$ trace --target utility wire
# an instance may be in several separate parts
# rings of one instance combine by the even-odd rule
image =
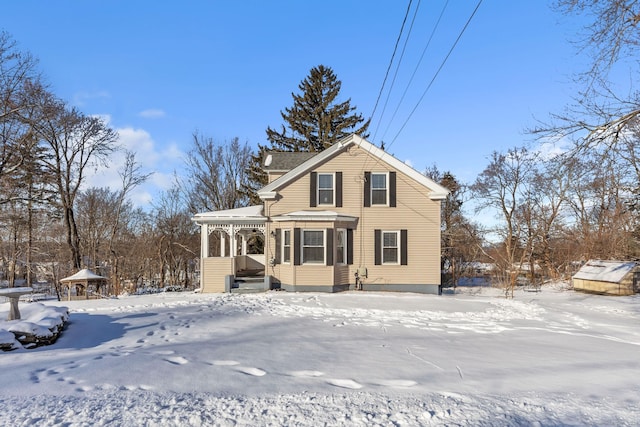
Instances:
[[[410,87],[424,57],[438,28],[449,2],[448,0],[447,0],[442,9],[434,27],[428,40],[425,46],[407,85],[401,97],[385,130],[380,140],[384,140],[385,137],[390,127],[393,122],[400,107]]]
[[[451,48],[437,70],[427,87],[418,101],[397,133],[389,145],[389,146],[393,144],[419,106],[442,69],[463,35],[480,6],[483,0],[479,0],[475,8],[453,44]]]
[[[408,32],[397,64],[393,78],[386,97],[384,105],[373,136],[372,141],[376,141],[376,136],[386,110],[398,73],[401,66],[404,55],[417,15],[420,5],[420,0],[418,0]]]
[[[397,49],[403,33],[405,24],[409,14],[411,8],[412,0],[409,0],[409,2],[398,37],[396,41],[392,56],[385,74],[385,76],[381,87],[375,104],[372,113],[370,117],[373,118],[384,89],[390,70],[392,66]]]

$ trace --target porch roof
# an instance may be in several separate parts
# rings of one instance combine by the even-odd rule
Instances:
[[[272,217],[273,222],[286,221],[339,221],[354,222],[358,220],[357,217],[341,214],[334,211],[325,210],[321,211],[310,211],[300,210]]]
[[[193,221],[199,224],[216,224],[239,223],[262,223],[266,222],[266,218],[263,214],[263,205],[255,205],[241,208],[199,213],[192,217],[192,221]]]

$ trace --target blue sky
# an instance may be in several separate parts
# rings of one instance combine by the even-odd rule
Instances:
[[[138,159],[148,171],[156,171],[151,181],[136,194],[136,203],[147,204],[157,191],[170,185],[172,171],[183,172],[182,156],[190,147],[193,132],[197,130],[221,143],[236,137],[252,146],[266,143],[266,126],[281,127],[280,111],[292,105],[291,95],[313,67],[321,64],[331,67],[342,82],[341,101],[347,99],[366,117],[372,113],[409,1],[369,1],[365,0],[285,1],[46,1],[23,0],[3,3],[0,29],[8,32],[23,50],[33,53],[53,92],[87,114],[104,115],[120,134],[123,145],[138,152]],[[370,140],[378,145],[384,139],[388,151],[420,171],[433,164],[469,183],[484,169],[493,150],[503,151],[532,140],[524,131],[568,103],[576,87],[569,82],[572,73],[583,70],[585,61],[568,41],[575,36],[581,22],[560,16],[543,0],[485,0],[434,81],[434,76],[477,4],[475,0],[451,0],[394,118],[390,121],[446,1],[432,0],[421,2],[385,114],[381,116],[386,91],[373,118]],[[113,168],[91,182],[95,185],[113,183],[116,158]]]

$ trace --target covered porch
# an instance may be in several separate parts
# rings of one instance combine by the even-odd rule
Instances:
[[[266,219],[263,215],[263,205],[228,210],[200,213],[194,216],[192,220],[201,227],[200,281],[200,292],[228,292],[244,283],[248,282],[262,290],[269,282],[265,275],[266,258],[264,252],[265,228]]]

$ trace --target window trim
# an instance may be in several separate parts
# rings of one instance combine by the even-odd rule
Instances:
[[[300,265],[326,265],[326,229],[300,229]],[[322,232],[322,246],[311,246],[305,245],[305,239],[304,237],[306,232]],[[322,261],[306,261],[304,254],[305,247],[316,248],[322,247]]]
[[[335,243],[336,247],[336,264],[341,265],[348,265],[348,242],[347,229],[343,228],[337,228],[336,231]],[[342,247],[342,260],[340,260],[340,255],[339,248]],[[340,236],[342,236],[342,246],[340,246],[340,241]]]
[[[401,230],[381,230],[380,255],[381,265],[401,265],[401,253],[402,241]],[[385,246],[385,234],[396,234],[396,247],[390,247]],[[385,249],[390,249],[395,248],[396,256],[396,260],[392,262],[388,261],[385,261]]]
[[[281,264],[291,264],[292,260],[291,259],[291,251],[292,247],[291,242],[292,232],[291,234],[291,229],[284,229],[284,227],[281,231]],[[289,242],[290,243],[286,244],[286,237],[287,233],[289,237]],[[285,256],[287,253],[288,257]]]
[[[335,173],[321,172],[317,172],[317,179],[316,194],[317,206],[335,206],[336,196],[336,180]],[[320,188],[321,176],[331,176],[331,188]],[[320,193],[321,189],[323,191],[331,191],[331,203],[323,203],[321,200]]]
[[[389,172],[371,172],[370,176],[371,182],[369,187],[370,197],[370,206],[389,206],[390,185],[389,180]],[[385,193],[385,203],[374,203],[374,191],[380,191],[383,189],[374,188],[373,184],[374,176],[381,175],[385,177],[385,185],[384,189]]]

